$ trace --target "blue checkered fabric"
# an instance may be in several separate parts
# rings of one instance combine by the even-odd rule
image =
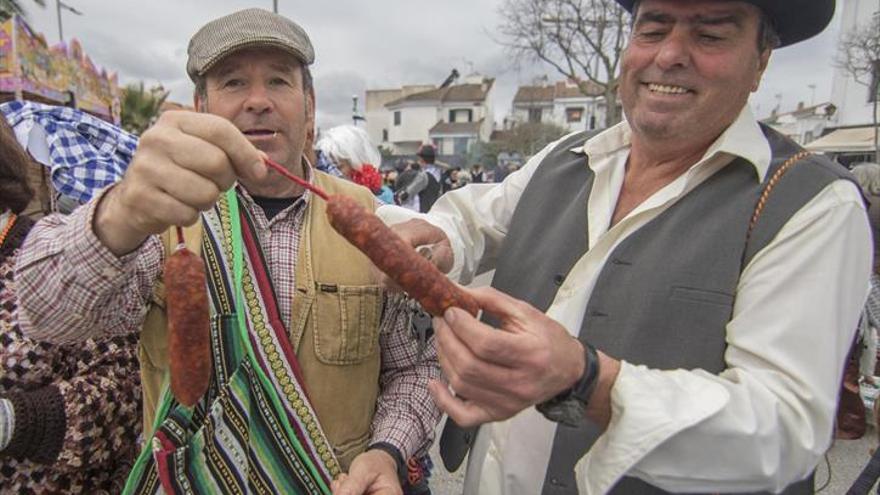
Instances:
[[[26,101],[12,101],[0,105],[0,109],[11,126],[15,126],[28,119],[41,126],[47,134],[50,163],[45,165],[50,167],[52,184],[58,192],[81,203],[88,201],[101,189],[114,183],[121,179],[132,158],[138,143],[137,137],[115,126],[85,112],[73,108],[52,106]]]

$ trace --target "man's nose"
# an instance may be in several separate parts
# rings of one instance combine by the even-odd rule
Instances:
[[[691,56],[690,51],[690,42],[688,38],[684,33],[680,33],[673,31],[662,41],[655,58],[655,63],[662,69],[667,70],[679,67],[686,67],[690,65]]]
[[[272,102],[268,94],[264,85],[260,84],[255,84],[250,87],[245,105],[245,109],[250,112],[261,114],[271,110],[272,106]]]

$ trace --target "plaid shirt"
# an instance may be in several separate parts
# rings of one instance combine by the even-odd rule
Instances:
[[[59,107],[24,101],[12,101],[0,105],[1,110],[21,141],[26,143],[32,127],[38,124],[45,132],[49,158],[40,157],[49,163],[42,163],[50,169],[52,184],[58,192],[80,203],[85,203],[99,190],[112,184],[121,179],[131,160],[138,143],[137,137],[115,126],[82,111],[66,107]]]
[[[163,263],[163,247],[158,237],[150,237],[137,251],[118,258],[101,244],[90,226],[100,195],[95,200],[66,217],[55,215],[47,217],[34,227],[19,257],[17,268],[21,305],[20,318],[23,330],[32,337],[60,343],[76,341],[103,334],[124,334],[142,326],[154,282],[160,274]],[[440,377],[439,365],[432,339],[420,361],[418,343],[409,328],[409,315],[403,304],[387,302],[380,331],[381,366],[380,379],[381,390],[373,423],[373,442],[386,442],[398,448],[405,459],[426,453],[433,440],[435,427],[441,414],[427,390],[429,379]],[[295,284],[293,278],[305,208],[310,195],[306,195],[270,220],[242,188],[243,206],[253,215],[276,292],[284,324],[289,325]]]

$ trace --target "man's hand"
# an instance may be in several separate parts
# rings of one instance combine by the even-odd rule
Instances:
[[[445,384],[435,381],[430,384],[430,392],[439,406],[460,426],[471,426],[510,418],[526,408],[549,399],[570,386],[582,375],[585,367],[584,347],[561,325],[530,305],[491,288],[468,289],[483,309],[501,320],[501,325],[497,330],[479,321],[465,311],[457,308],[448,309],[443,318],[434,318],[434,327],[440,365],[452,388],[459,397],[453,396]]]
[[[343,473],[332,482],[331,487],[333,495],[402,495],[402,489],[398,479],[396,462],[392,456],[386,452],[375,448],[359,454],[353,461],[347,474]]]
[[[400,236],[406,244],[414,248],[424,257],[430,261],[443,273],[448,273],[453,265],[453,254],[450,242],[445,233],[440,229],[426,221],[419,219],[412,219],[389,226],[390,228]],[[376,268],[379,284],[393,291],[400,291],[400,286]]]
[[[114,254],[121,255],[136,249],[149,235],[159,233],[174,225],[190,225],[196,222],[199,212],[211,208],[222,192],[230,188],[239,176],[258,180],[266,175],[261,154],[232,123],[220,117],[204,113],[186,112],[165,112],[156,124],[143,134],[130,166],[121,182],[108,192],[102,199],[95,214],[94,227],[96,235]]]

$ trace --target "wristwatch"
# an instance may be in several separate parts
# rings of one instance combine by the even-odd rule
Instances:
[[[590,397],[595,388],[600,373],[598,355],[595,347],[587,343],[581,342],[583,346],[585,355],[585,365],[583,375],[569,388],[564,390],[550,399],[535,406],[537,410],[545,416],[548,420],[572,427],[577,427],[585,421],[585,411]]]

